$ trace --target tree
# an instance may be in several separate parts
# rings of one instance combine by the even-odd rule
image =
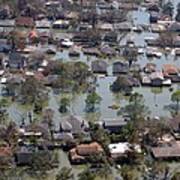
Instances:
[[[143,179],[146,180],[153,180],[151,179],[155,180],[164,179],[162,180],[171,179],[169,176],[170,176],[169,169],[168,165],[166,163],[162,162],[153,162],[152,164],[151,162],[149,169],[148,167],[148,171],[145,172],[143,176]]]
[[[112,172],[109,164],[107,163],[109,162],[104,162],[106,163],[102,164],[102,167],[98,168],[97,169],[96,174],[97,172],[98,176],[105,180],[109,180],[109,177],[111,173]]]
[[[72,173],[72,169],[71,168],[63,167],[62,167],[59,172],[58,172],[56,176],[56,180],[70,180],[74,179],[74,175]]]
[[[117,78],[113,83],[111,87],[111,90],[114,92],[122,92],[126,94],[127,94],[131,93],[132,89],[132,85],[128,78],[125,76],[121,76],[123,75],[117,77]]]
[[[169,47],[170,45],[170,47],[174,46],[174,42],[175,38],[174,32],[173,34],[171,31],[168,31],[160,33],[158,40],[158,41],[160,44],[162,48],[166,48],[168,46]]]
[[[138,175],[137,170],[131,167],[132,166],[124,165],[121,169],[121,176],[122,176],[124,180],[138,180]]]
[[[42,152],[45,154],[40,153],[36,153],[36,152],[32,155],[31,159],[31,163],[29,167],[27,173],[28,171],[31,176],[35,176],[36,178],[43,179],[47,176],[47,172],[53,168],[53,163],[54,163],[52,158],[52,154],[48,153],[50,152],[44,151]]]
[[[109,134],[105,129],[100,127],[97,125],[93,123],[90,123],[90,129],[91,135],[93,140],[96,141],[102,145],[104,150],[107,152],[108,152],[108,146],[110,143],[110,138]]]
[[[86,107],[86,111],[89,112],[95,112],[96,110],[96,105],[99,105],[102,99],[96,92],[91,92],[93,93],[88,94],[86,100],[85,99]]]
[[[124,113],[127,113],[130,117],[130,119],[135,121],[141,118],[147,117],[146,116],[149,112],[147,106],[145,106],[144,101],[143,95],[136,93],[135,93],[131,95],[129,99],[129,104],[127,105],[123,108],[120,110]]]
[[[62,113],[66,113],[68,110],[69,105],[70,107],[70,102],[69,98],[65,97],[63,97],[62,99],[61,97],[59,111]]]
[[[125,48],[124,49],[123,54],[124,58],[128,61],[129,65],[130,68],[132,64],[132,63],[137,61],[138,52],[137,48],[133,46],[131,48],[131,46],[127,44]]]
[[[164,4],[162,8],[163,10],[162,9],[163,14],[168,15],[172,17],[173,15],[174,8],[172,3],[173,2],[169,1],[165,4]]]
[[[179,180],[180,178],[180,172],[178,172],[173,175],[172,180]]]
[[[175,16],[176,21],[180,22],[180,3],[178,3],[177,7],[177,11],[176,18]]]
[[[95,180],[96,177],[97,176],[88,169],[86,169],[77,176],[79,176],[78,180]]]
[[[158,141],[158,139],[163,137],[166,134],[170,132],[170,129],[168,125],[164,120],[164,119],[158,121],[156,120],[151,120],[145,121],[146,125],[145,124],[146,130],[147,131],[145,136],[144,137],[144,144],[151,145],[157,145]]]
[[[6,123],[8,116],[7,110],[8,104],[8,103],[7,99],[4,99],[4,98],[0,100],[0,123],[2,124]]]
[[[176,114],[178,114],[179,110],[180,94],[180,90],[178,90],[174,92],[171,96],[171,101],[176,102]]]
[[[42,100],[44,102],[47,98],[47,93],[46,89],[42,83],[31,77],[32,78],[27,78],[25,82],[21,84],[19,96],[21,97],[22,101],[22,103],[27,104],[34,104],[34,103]]]

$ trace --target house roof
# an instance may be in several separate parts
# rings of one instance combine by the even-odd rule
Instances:
[[[89,144],[81,144],[77,146],[71,150],[69,151],[72,152],[76,152],[77,155],[84,156],[90,155],[94,154],[101,153],[103,150],[101,146],[101,144],[100,146],[97,142],[93,142]]]
[[[111,154],[123,154],[130,150],[130,144],[127,142],[121,142],[119,143],[109,144],[108,147]]]
[[[169,31],[178,32],[180,31],[180,23],[176,22],[175,22],[171,24],[168,29]]]
[[[127,121],[126,121],[122,119],[104,119],[103,123],[104,121],[104,126],[107,127],[116,127],[123,126],[127,124]]]
[[[177,116],[169,120],[168,123],[172,129],[176,131],[176,130],[180,130],[180,115],[178,116]]]
[[[172,146],[165,147],[167,146],[163,147],[155,147],[151,149],[153,154],[155,158],[173,158],[180,157],[180,143],[175,143],[177,144],[173,144]]]
[[[12,154],[12,150],[11,147],[7,146],[4,147],[3,145],[1,148],[0,146],[0,157],[9,156],[13,155]]]
[[[17,19],[16,17],[15,23],[17,26],[21,26],[32,27],[36,24],[35,23],[33,19],[34,18],[28,17],[18,17]]]
[[[25,61],[25,57],[20,54],[21,53],[15,52],[13,52],[9,54],[9,58],[10,62],[14,62],[21,63],[24,59]]]
[[[108,66],[106,62],[102,60],[96,60],[98,61],[93,61],[91,67],[92,67],[92,71],[95,72],[99,72],[106,73],[107,71],[107,66]]]
[[[75,116],[71,115],[69,116],[68,116],[63,119],[61,124],[60,124],[62,129],[64,130],[68,130],[72,132],[74,134],[76,134],[81,133],[85,131],[85,129],[88,129],[89,127],[89,125],[87,121],[81,117],[79,116]]]
[[[127,73],[129,68],[128,69],[128,64],[126,63],[120,62],[116,62],[114,63],[113,64],[113,73]]]
[[[153,72],[150,76],[151,80],[157,79],[164,80],[164,76],[162,72],[160,71],[155,71],[157,72]]]
[[[164,75],[178,74],[178,68],[175,66],[171,64],[164,64],[163,67],[163,71]]]
[[[54,133],[53,135],[55,140],[57,140],[62,141],[60,140],[67,141],[73,141],[74,139],[73,135],[71,133],[61,132],[59,133]]]

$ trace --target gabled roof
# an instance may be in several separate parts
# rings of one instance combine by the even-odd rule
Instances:
[[[77,134],[82,133],[87,129],[89,128],[89,125],[87,121],[81,117],[79,116],[75,116],[71,115],[69,116],[68,116],[63,119],[62,120],[62,121],[60,125],[62,130],[66,131],[70,131],[74,134]]]

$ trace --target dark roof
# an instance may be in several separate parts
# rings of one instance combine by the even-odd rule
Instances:
[[[113,64],[113,73],[116,74],[124,73],[128,73],[129,68],[127,63],[120,62],[116,62],[114,63]]]
[[[169,26],[168,29],[170,31],[176,32],[180,32],[180,23],[176,22],[175,22]]]
[[[100,49],[101,53],[105,54],[103,55],[111,56],[115,56],[116,55],[116,51],[112,48],[108,46],[102,46]]]
[[[20,62],[21,63],[24,59],[25,61],[25,57],[20,54],[21,53],[15,52],[13,52],[9,54],[9,58],[10,62]]]
[[[98,61],[93,61],[91,67],[93,72],[96,73],[107,73],[107,66],[108,66],[106,62],[102,60],[96,60]]]
[[[85,132],[85,130],[89,128],[89,126],[88,122],[81,117],[79,116],[74,116],[70,115],[70,116],[64,118],[61,124],[60,125],[61,130],[65,131],[69,130],[70,131],[74,134],[77,134]]]

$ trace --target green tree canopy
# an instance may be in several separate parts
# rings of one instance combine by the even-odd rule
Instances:
[[[171,96],[171,101],[176,103],[176,114],[178,114],[179,110],[180,94],[180,90],[178,90],[174,92]]]
[[[171,1],[168,1],[168,2],[164,4],[162,8],[163,10],[162,9],[163,14],[168,15],[172,17],[173,15],[174,7]]]
[[[86,100],[85,99],[86,107],[86,111],[89,112],[95,112],[96,110],[96,106],[99,105],[102,99],[96,92],[91,92],[93,93],[88,94]]]
[[[67,167],[62,167],[59,172],[58,172],[56,176],[56,180],[72,180],[74,176],[72,172],[72,169]]]

